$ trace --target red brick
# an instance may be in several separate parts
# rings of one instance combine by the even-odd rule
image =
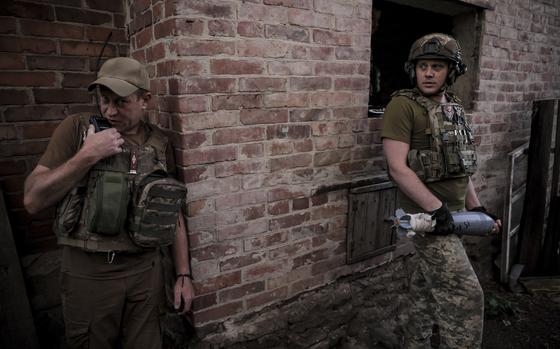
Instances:
[[[262,205],[255,206],[246,208],[242,210],[244,221],[249,221],[264,217],[266,209],[266,207],[263,203]]]
[[[277,58],[284,58],[288,55],[290,46],[286,42],[278,41],[266,40],[244,40],[240,41],[237,45],[237,51],[239,56],[246,57],[254,57]]]
[[[268,153],[272,156],[287,154],[290,154],[294,152],[293,142],[291,141],[287,141],[284,140],[280,141],[274,141],[269,143],[268,146]]]
[[[269,259],[273,260],[281,258],[292,257],[295,255],[310,251],[311,247],[311,240],[307,239],[308,240],[302,240],[286,245],[276,248],[270,249],[269,254]]]
[[[363,106],[365,107],[353,107],[337,108],[333,110],[333,119],[339,120],[348,119],[363,119],[367,118],[367,107]]]
[[[108,0],[86,0],[86,3],[89,8],[99,10],[103,10],[111,12],[123,12],[123,8],[122,3],[118,1]],[[134,4],[138,3],[140,1],[135,1]],[[149,4],[149,0],[147,3]]]
[[[314,0],[314,8],[317,12],[334,14],[340,16],[349,17],[353,15],[354,11],[354,4],[352,3],[336,1],[328,0]]]
[[[285,25],[281,24],[282,25],[265,25],[265,35],[267,38],[293,41],[309,43],[309,34],[308,30],[298,26]]]
[[[208,34],[212,36],[221,36],[230,37],[235,36],[235,23],[231,21],[221,20],[209,20],[208,23]]]
[[[345,106],[351,104],[352,96],[352,92],[315,92],[310,94],[310,100],[309,104],[313,107],[338,106]]]
[[[237,32],[240,36],[247,37],[263,37],[264,35],[264,25],[261,23],[255,22],[239,21],[237,27]]]
[[[242,206],[254,205],[266,202],[266,192],[262,191],[245,191],[247,192],[235,193],[231,194],[221,197],[216,200],[216,210],[220,211]]]
[[[261,292],[265,290],[265,281],[258,281],[251,283],[245,284],[241,286],[220,291],[218,294],[220,303],[224,303],[241,298],[245,297],[252,294]]]
[[[95,80],[95,74],[90,74],[70,73],[64,73],[62,80],[62,87],[87,87],[91,82]]]
[[[294,110],[290,110],[290,114],[289,118],[291,122],[296,122],[315,121],[326,120],[330,119],[331,109],[298,109]]]
[[[35,105],[31,106],[24,106],[10,107],[6,108],[4,112],[4,116],[7,122],[33,121],[42,120],[61,120],[66,116],[65,111],[63,106],[38,106]]]
[[[369,84],[369,79],[367,78],[343,78],[339,79],[336,79],[335,82],[334,86],[336,90],[364,90],[368,88]]]
[[[18,177],[3,178],[1,182],[1,186],[4,192],[4,193],[13,194],[18,194],[23,192],[24,190],[24,184],[26,177],[27,176],[16,176]]]
[[[267,139],[283,138],[294,139],[308,138],[311,134],[311,127],[308,125],[275,125],[267,127]]]
[[[309,102],[309,95],[306,93],[273,93],[269,94],[264,94],[264,103],[265,107],[271,108],[294,107],[304,107],[308,106]]]
[[[238,301],[240,302],[235,302],[208,309],[203,311],[197,312],[194,313],[194,320],[197,325],[205,323],[210,321],[222,319],[233,315],[242,311],[243,309],[243,301]]]
[[[298,190],[292,190],[285,188],[277,188],[270,190],[268,193],[268,199],[267,197],[268,202],[274,202],[272,201],[291,199],[299,198],[305,195],[304,191]]]
[[[204,21],[200,20],[196,20],[179,18],[171,18],[159,23],[154,26],[154,35],[156,39],[165,38],[170,36],[187,35],[201,35],[204,30]]]
[[[92,102],[92,97],[87,90],[77,89],[33,89],[33,93],[35,98],[36,103],[40,104],[47,103],[85,103]]]
[[[169,84],[170,94],[197,94],[220,93],[234,92],[236,87],[236,79],[230,78],[189,78],[185,79],[169,79]]]
[[[231,55],[235,55],[235,43],[233,42],[202,40],[193,40],[191,37],[186,39],[182,39],[173,43],[170,47],[170,51],[180,56],[213,56],[222,54]]]
[[[242,110],[240,113],[240,122],[245,125],[260,124],[280,123],[284,123],[288,121],[288,111],[284,109],[275,110],[259,109],[255,109],[253,110]]]
[[[146,46],[153,41],[152,28],[153,27],[148,27],[143,29],[135,35],[136,48],[142,48]]]
[[[248,309],[258,307],[272,302],[276,302],[279,300],[285,299],[287,296],[288,290],[287,286],[283,286],[274,290],[265,292],[255,296],[246,300]]]
[[[293,155],[284,157],[274,158],[269,160],[269,167],[271,171],[279,171],[294,168],[311,166],[312,158],[310,154],[297,154]]]
[[[290,90],[319,90],[323,89],[328,90],[331,86],[331,77],[291,77],[290,80]]]
[[[240,79],[239,84],[239,90],[243,92],[252,91],[258,91],[262,92],[267,91],[286,91],[286,79],[282,78],[259,77],[261,78],[244,78]]]
[[[233,143],[237,144],[242,143],[255,141],[264,140],[265,129],[261,127],[246,127],[242,128],[231,128],[216,130],[213,135],[212,140],[214,145],[228,144]]]
[[[264,70],[261,62],[257,62],[244,60],[222,59],[212,59],[210,62],[210,71],[214,74],[222,74],[235,75],[244,74],[242,75],[251,74],[261,74]]]
[[[265,220],[257,220],[244,223],[240,224],[223,226],[218,228],[217,232],[219,241],[233,239],[237,239],[244,236],[252,236],[264,233],[264,232],[268,231],[268,222]]]
[[[309,48],[308,46],[300,45],[293,45],[291,49],[291,58],[296,59],[308,59],[308,54]]]
[[[200,61],[196,61],[181,59],[183,60],[165,61],[167,62],[158,63],[157,68],[157,76],[169,76],[176,75],[183,76],[196,75],[200,75],[203,71],[203,66]]]
[[[26,69],[24,60],[24,56],[20,54],[14,54],[2,52],[2,58],[0,61],[0,69],[3,70],[22,70]]]
[[[3,144],[0,148],[0,156],[3,157],[24,156],[37,154],[38,155],[42,154],[45,150],[48,142],[44,141],[31,141],[33,142],[15,143],[7,143]]]
[[[311,199],[312,206],[320,206],[326,204],[328,201],[328,194],[324,193],[325,194],[320,194],[312,196]]]
[[[184,131],[193,130],[199,130],[217,128],[232,126],[237,125],[237,120],[239,116],[239,111],[226,111],[220,110],[216,112],[195,114],[183,116],[179,116],[179,119],[175,122],[180,123],[180,130]]]
[[[95,26],[89,26],[85,28],[85,39],[92,41],[98,41],[105,42],[109,35],[109,33],[112,33],[109,42],[118,43],[127,43],[129,42],[123,29],[111,28],[106,28]]]
[[[155,61],[160,60],[166,57],[165,44],[161,42],[160,42],[146,49],[146,58],[147,62],[151,62]]]
[[[311,75],[313,72],[313,64],[310,62],[286,62],[275,61],[268,63],[268,70],[269,74],[274,75]]]
[[[48,5],[38,4],[27,2],[11,1],[3,4],[2,15],[5,16],[12,16],[18,18],[28,18],[47,21],[54,21],[54,11],[52,6]]]
[[[287,8],[267,6],[258,4],[241,3],[241,4],[238,10],[238,16],[240,20],[250,20],[276,24],[287,23],[288,19],[287,12]]]
[[[249,281],[256,280],[277,275],[283,272],[287,266],[286,261],[275,261],[249,267],[249,268],[244,269],[243,278],[244,281]]]
[[[110,14],[76,8],[58,7],[55,8],[56,12],[56,16],[58,21],[67,22],[72,22],[96,25],[108,24],[112,24],[112,18]]]
[[[30,104],[31,100],[29,94],[27,90],[4,89],[0,89],[0,105],[19,105]]]
[[[316,68],[316,75],[349,75],[353,74],[354,70],[354,64],[350,63],[324,62],[326,63],[317,63]]]
[[[366,170],[367,166],[367,161],[355,161],[351,162],[346,162],[339,165],[339,168],[342,174],[353,174],[360,173]]]
[[[307,198],[300,198],[298,199],[294,199],[293,202],[293,210],[298,210],[307,209],[309,206],[309,199]]]
[[[289,7],[299,8],[303,9],[307,9],[311,8],[312,4],[312,0],[265,0],[262,2],[266,5],[271,5]]]
[[[17,33],[17,23],[16,18],[8,17],[0,17],[0,34],[13,34]]]
[[[262,251],[256,252],[245,255],[231,257],[224,260],[220,262],[220,271],[222,272],[241,268],[250,265],[255,264],[265,259],[266,253],[267,252]]]
[[[179,15],[200,16],[216,18],[224,18],[235,19],[236,15],[236,4],[230,3],[224,3],[220,1],[191,1],[187,2],[179,2],[175,4],[174,14]]]
[[[246,157],[247,158],[251,158],[262,157],[264,154],[264,147],[262,143],[250,143],[252,144],[248,144],[240,145],[240,152],[241,156],[240,158]]]
[[[153,5],[152,8],[153,22],[156,23],[160,22],[165,16],[165,4],[162,2],[158,2]]]
[[[289,205],[289,201],[287,200],[281,200],[283,201],[278,201],[271,203],[269,203],[268,208],[268,213],[271,215],[281,215],[289,213],[290,208]]]
[[[7,141],[5,140],[13,141],[18,139],[16,127],[13,125],[0,125],[0,141]]]
[[[357,50],[353,48],[347,47],[338,47],[340,48],[336,48],[335,53],[336,58],[340,60],[356,60],[369,61],[370,57],[370,53],[369,50]]]
[[[0,51],[7,52],[19,52],[38,53],[45,54],[56,53],[56,44],[54,41],[46,39],[24,38],[13,36],[0,36]]]
[[[311,47],[310,50],[310,55],[311,59],[316,60],[320,60],[327,61],[333,59],[334,55],[334,48],[330,47]],[[318,76],[319,75],[319,71],[317,71]]]
[[[350,160],[350,155],[349,151],[345,150],[330,150],[328,151],[315,153],[314,158],[314,166],[325,166]]]
[[[49,72],[21,72],[17,73],[7,72],[0,72],[0,86],[34,86],[32,87],[41,86],[54,86],[56,83],[56,77],[55,73]]]
[[[318,44],[331,45],[344,46],[348,46],[352,44],[352,36],[349,34],[335,32],[324,30],[317,29],[313,29],[313,42]]]
[[[177,151],[178,153],[176,157],[179,165],[186,166],[201,164],[213,163],[223,161],[227,161],[236,160],[237,156],[237,147],[232,145],[228,146],[216,147],[211,148],[201,149],[197,149],[186,151]]]
[[[128,29],[129,35],[133,35],[139,32],[139,31],[152,25],[152,15],[151,11],[147,11],[142,13],[136,15],[136,16],[130,23],[128,27]]]
[[[174,112],[185,113],[198,112],[202,112],[207,111],[206,104],[207,104],[207,100],[205,96],[183,96],[177,97],[172,96],[159,99],[159,104],[161,111]]]
[[[306,27],[315,27],[329,29],[334,29],[335,21],[335,16],[328,14],[321,14],[316,12],[310,11],[304,11],[296,9],[290,9],[288,12],[288,20],[290,24]]]
[[[241,283],[241,272],[239,271],[228,273],[224,273],[215,277],[202,280],[196,280],[194,283],[195,294],[200,295],[220,290],[221,289],[233,286]]]
[[[45,56],[27,56],[27,62],[29,70],[53,70],[57,71],[61,70],[68,71],[81,71],[85,70],[86,66],[86,59],[78,57]]]
[[[44,122],[40,123],[26,124],[18,127],[21,131],[23,139],[48,138],[52,135],[55,129],[59,124],[59,122]]]
[[[61,47],[61,54],[66,55],[87,56],[98,57],[103,47],[103,44],[75,41],[64,41],[60,43]],[[109,43],[105,48],[103,52],[103,57],[115,57],[115,47]]]
[[[185,169],[181,169],[178,174],[185,183],[192,183],[201,181],[205,180],[209,178],[209,168],[205,166],[199,167],[192,166]]]
[[[263,234],[244,240],[244,247],[245,251],[249,251],[258,249],[258,250],[284,243],[288,240],[288,234],[286,230],[281,232],[276,232],[269,234]]]
[[[262,95],[258,94],[238,94],[234,95],[224,95],[212,96],[212,110],[232,110],[243,109],[258,108],[262,106]]]
[[[20,23],[22,34],[35,36],[56,37],[71,39],[83,39],[84,34],[84,30],[82,26],[76,25],[67,24],[59,23],[53,23],[41,21],[29,20],[21,20]]]
[[[207,294],[200,296],[196,296],[193,300],[192,308],[196,313],[196,311],[211,307],[217,304],[217,294],[215,293],[209,293],[211,294]]]
[[[191,257],[198,262],[211,259],[219,259],[223,257],[235,254],[239,252],[240,247],[233,243],[228,243],[220,242],[222,243],[209,245],[201,248],[195,249],[190,250]]]

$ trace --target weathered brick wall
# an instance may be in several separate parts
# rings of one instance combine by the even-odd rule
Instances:
[[[26,176],[33,168],[43,152],[54,129],[66,115],[85,110],[94,111],[92,98],[88,93],[86,87],[94,78],[97,57],[110,30],[114,35],[104,51],[104,57],[128,55],[128,44],[124,30],[125,19],[123,6],[120,1],[100,0],[61,0],[57,1],[10,1],[3,3],[0,12],[0,185],[5,195],[13,230],[20,254],[26,254],[53,248],[55,241],[51,228],[53,210],[47,210],[32,217],[23,210],[23,183]]]
[[[495,8],[484,12],[484,19],[478,84],[475,88],[475,101],[472,119],[476,136],[480,143],[477,151],[482,159],[481,169],[474,177],[475,184],[479,190],[479,197],[484,205],[501,215],[503,211],[506,188],[508,161],[507,153],[528,140],[529,136],[533,101],[539,99],[560,98],[560,0],[518,1],[489,1]],[[489,244],[490,239],[469,239],[477,269],[483,277],[489,277],[492,264],[492,249]]]
[[[319,186],[349,180],[359,175],[380,173],[382,162],[379,141],[379,120],[367,119],[371,17],[372,7],[370,1],[289,1],[266,0],[254,1],[133,2],[130,15],[132,39],[131,55],[148,64],[155,96],[151,117],[174,132],[181,175],[188,184],[189,216],[188,224],[196,292],[195,319],[198,324],[224,319],[229,316],[253,311],[265,305],[289,298],[305,290],[323,285],[354,269],[345,265],[347,199],[346,190],[314,195]],[[145,17],[154,19],[147,27]]]

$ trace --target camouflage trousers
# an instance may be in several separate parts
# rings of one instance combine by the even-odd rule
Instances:
[[[417,261],[410,280],[409,301],[409,319],[404,329],[404,348],[431,348],[431,340],[433,325],[438,324],[440,337],[440,348],[453,348],[470,349],[480,348],[482,339],[484,304],[483,292],[477,277],[468,259],[460,237],[453,235],[441,236],[417,234],[413,239],[417,256]]]

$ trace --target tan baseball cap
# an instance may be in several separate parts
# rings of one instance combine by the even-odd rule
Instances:
[[[102,85],[108,88],[121,97],[126,97],[133,93],[140,88],[145,90],[149,90],[149,78],[146,70],[141,63],[134,59],[125,57],[116,57],[108,60],[103,64],[98,73],[97,79],[88,86],[88,90],[91,91],[95,89],[96,85]]]

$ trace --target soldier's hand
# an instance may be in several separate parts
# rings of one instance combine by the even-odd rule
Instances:
[[[122,148],[121,147],[124,142],[124,140],[119,132],[115,128],[111,128],[95,133],[93,125],[90,125],[88,129],[84,144],[81,150],[91,157],[96,161],[97,161],[115,154],[122,152]]]
[[[494,214],[488,212],[484,206],[478,206],[469,210],[469,211],[480,212],[484,213],[494,220],[495,222],[492,231],[493,233],[497,233],[501,231],[502,225],[501,219]]]
[[[452,233],[453,227],[452,222],[453,224],[453,218],[446,204],[443,202],[441,207],[431,212],[432,216],[432,219],[435,219],[436,223],[434,230],[431,234],[442,235],[447,235]]]

